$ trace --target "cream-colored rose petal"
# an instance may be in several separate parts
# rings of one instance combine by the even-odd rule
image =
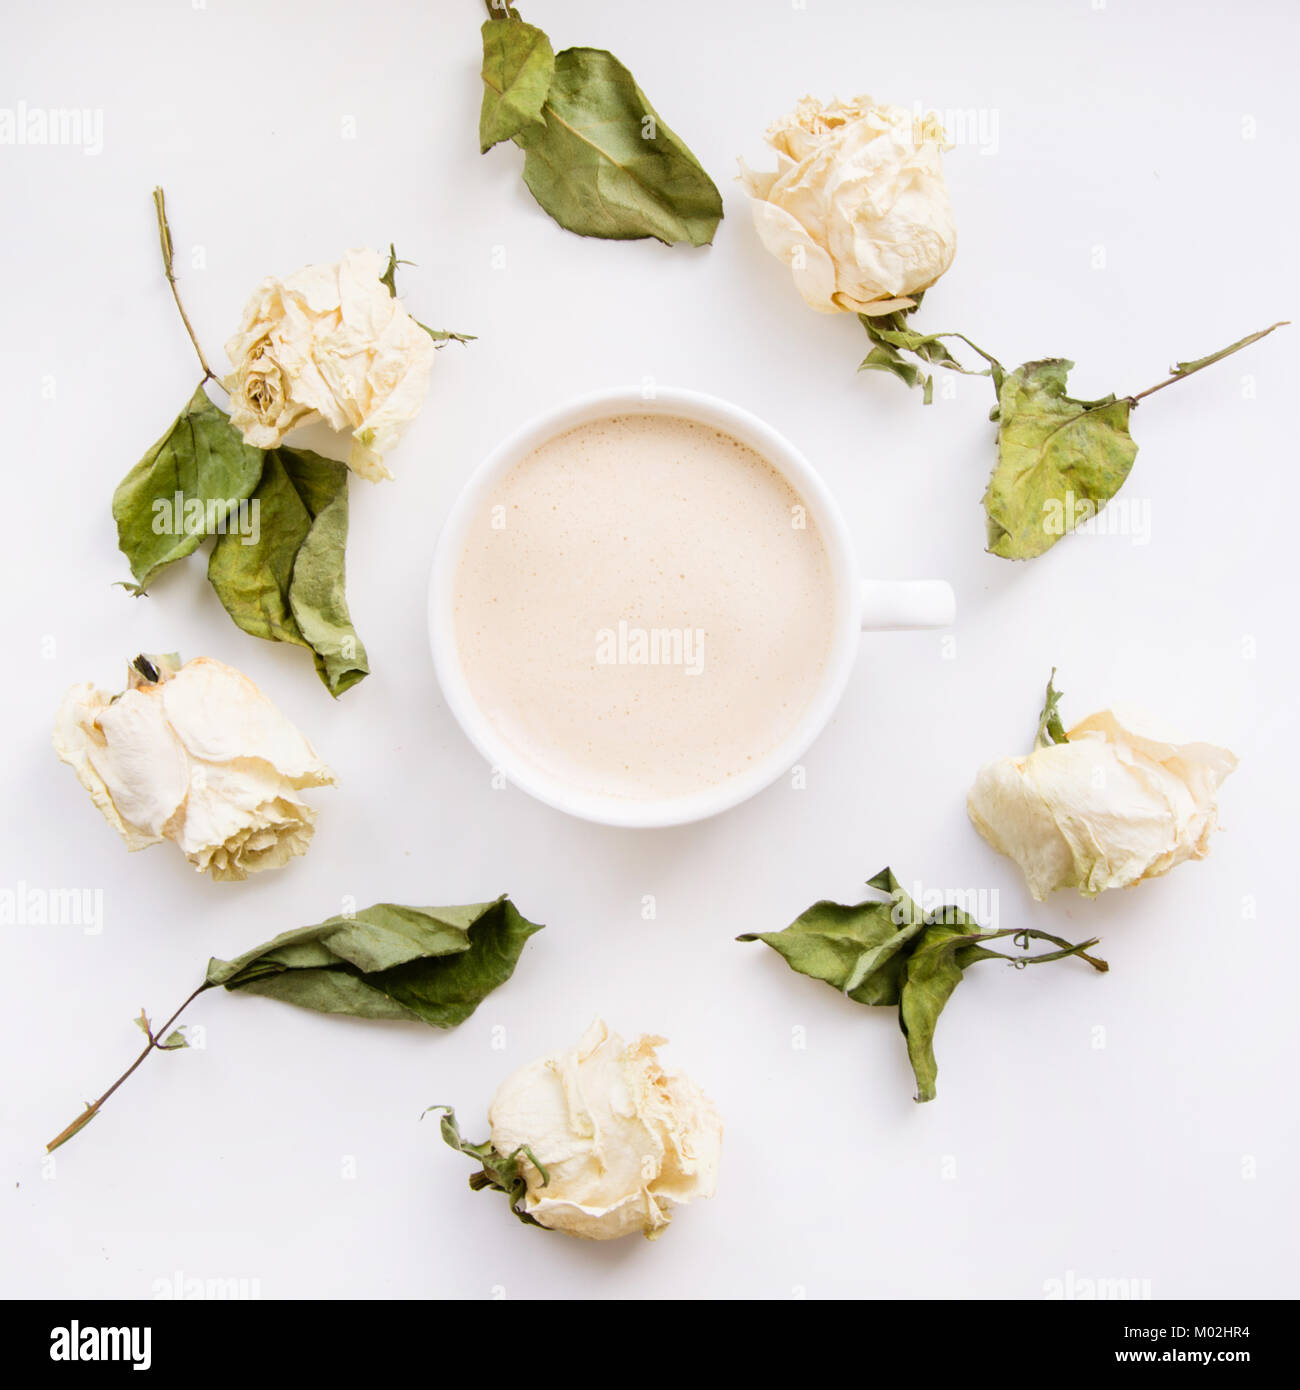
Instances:
[[[1076,887],[1085,897],[1163,874],[1186,860],[1205,856],[1217,819],[1216,791],[1237,763],[1230,751],[1212,744],[1182,742],[1146,721],[1127,724],[1109,709],[1093,715],[1068,731],[1068,743],[1045,746],[1024,757],[1001,759],[980,769],[967,801],[971,821],[994,848],[1014,859],[1024,872],[1031,894],[1039,901],[1059,887]]]
[[[101,762],[115,787],[121,782],[106,755],[106,740],[98,720],[110,704],[111,696],[86,682],[71,688],[64,697],[56,718],[53,740],[58,758],[70,765],[104,817],[122,836],[130,850],[142,849],[163,839],[160,829],[150,830],[125,819],[114,801],[113,792],[100,769]]]
[[[598,1019],[590,1026],[577,1047],[533,1062],[508,1078],[499,1089],[489,1113],[493,1148],[506,1155],[527,1147],[548,1174],[547,1183],[532,1162],[523,1162],[528,1187],[525,1209],[544,1225],[586,1239],[611,1239],[637,1231],[653,1238],[669,1224],[673,1206],[714,1193],[722,1126],[712,1106],[687,1078],[662,1070],[655,1054],[663,1039],[647,1036],[628,1046]]]
[[[941,153],[950,146],[938,121],[863,98],[824,104],[807,97],[768,130],[767,139],[779,155],[775,174],[751,171],[742,161],[740,178],[755,201],[755,221],[766,248],[791,266],[798,289],[811,306],[823,312],[845,311],[877,314],[915,305],[912,297],[932,285],[949,268],[956,250],[956,227],[942,172]]]
[[[315,815],[270,764],[255,758],[220,764],[194,763],[188,793],[171,835],[187,855],[201,851],[204,847],[225,844],[251,829],[300,821],[310,825]],[[294,808],[292,815],[286,814],[289,807]]]
[[[336,431],[353,435],[349,464],[362,476],[375,480],[392,476],[383,458],[424,403],[435,350],[435,343],[380,281],[387,261],[373,250],[349,250],[338,264],[306,267],[283,280],[265,280],[246,305],[240,327],[226,345],[234,368],[224,381],[231,394],[231,419],[249,442],[265,448],[278,444],[288,430],[309,419],[320,418]]]
[[[210,659],[198,658],[187,663],[174,678],[161,687],[161,697],[172,729],[192,758],[206,764],[225,763],[243,759],[260,759],[295,788],[334,783],[334,775],[299,731],[249,679],[235,669]]]
[[[195,867],[217,879],[243,879],[248,873],[278,866],[305,852],[313,835],[315,812],[297,795],[300,788],[333,783],[333,776],[308,743],[246,677],[221,663],[201,658],[177,669],[163,662],[157,683],[133,673],[131,688],[114,698],[86,684],[67,692],[56,719],[53,743],[60,758],[71,765],[101,811],[133,850],[172,839]]]
[[[785,209],[774,203],[756,200],[752,204],[754,221],[764,248],[791,268],[797,288],[807,304],[820,312],[835,313],[838,309],[835,299],[837,281],[835,264],[829,254],[814,242],[802,224]]]
[[[121,819],[151,843],[166,835],[168,825],[185,797],[188,781],[187,759],[167,721],[154,686],[125,691],[101,709],[94,724],[103,740],[90,743],[88,757]]]

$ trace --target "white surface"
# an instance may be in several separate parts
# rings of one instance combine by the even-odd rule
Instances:
[[[1048,1279],[1138,1278],[1159,1295],[1296,1295],[1294,990],[1295,396],[1300,327],[1143,404],[1134,423],[1142,450],[1125,497],[1150,502],[1150,541],[1075,537],[1026,567],[984,555],[980,495],[991,459],[987,381],[950,378],[929,410],[891,379],[853,373],[867,346],[857,323],[813,315],[753,235],[732,160],[806,90],[984,112],[997,152],[966,143],[946,162],[963,245],[923,315],[930,328],[960,328],[1010,362],[1061,352],[1078,359],[1077,393],[1142,389],[1167,367],[1297,311],[1294,74],[1298,14],[1287,4],[1047,3],[866,6],[822,0],[637,6],[533,0],[523,10],[561,45],[609,46],[723,186],[728,215],[711,250],[582,240],[558,229],[530,202],[513,148],[479,158],[476,5],[169,3],[30,7],[12,17],[0,62],[0,103],[103,108],[103,151],[2,147],[6,271],[1,373],[7,441],[4,885],[103,888],[105,929],[4,927],[4,1293],[144,1296],[172,1277],[256,1279],[262,1296],[1041,1296]],[[806,790],[778,785],[717,821],[658,833],[598,829],[499,790],[437,697],[425,632],[425,584],[439,523],[471,469],[508,430],[569,395],[648,377],[712,392],[761,413],[821,468],[858,536],[863,567],[884,577],[948,576],[959,595],[956,633],[868,636],[844,704],[806,760]],[[109,584],[125,575],[108,513],[112,487],[185,402],[198,375],[160,274],[149,189],[166,186],[187,307],[214,359],[258,278],[392,239],[408,259],[401,290],[420,319],[480,336],[440,354],[426,410],[393,457],[395,483],[353,486],[348,589],[375,674],[334,705],[301,652],[252,640],[227,621],[194,558],[137,602]],[[48,743],[63,688],[83,678],[116,688],[132,653],[178,647],[238,664],[295,719],[339,773],[308,858],[240,886],[199,881],[168,845],[130,857]],[[597,1010],[621,1031],[662,1031],[727,1119],[720,1195],[681,1214],[664,1240],[591,1247],[520,1227],[417,1116],[428,1103],[454,1101],[471,1136],[506,1070],[576,1038]],[[1144,704],[1239,752],[1212,858],[1126,893],[1038,906],[967,824],[963,795],[979,762],[1026,745],[1052,663],[1074,718],[1112,700]],[[139,1006],[161,1018],[199,979],[205,962],[357,901],[474,901],[504,890],[544,923],[514,979],[454,1034],[321,1018],[259,999],[207,995],[191,1010],[206,1049],[152,1059],[76,1141],[43,1166],[41,1146],[136,1053]],[[851,900],[885,862],[909,883],[998,889],[1000,922],[1101,937],[1113,970],[978,968],[941,1020],[939,1099],[918,1108],[893,1014],[853,1006],[734,934],[781,927],[818,896]]]

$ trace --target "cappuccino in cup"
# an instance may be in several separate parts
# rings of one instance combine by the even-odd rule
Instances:
[[[579,424],[537,446],[500,477],[478,502],[454,574],[454,638],[466,686],[479,710],[516,757],[576,791],[621,799],[658,801],[718,787],[756,767],[790,736],[824,682],[835,636],[836,588],[828,551],[811,511],[785,477],[755,449],[711,424],[670,414],[627,411]]]

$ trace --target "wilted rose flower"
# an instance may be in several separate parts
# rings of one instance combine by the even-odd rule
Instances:
[[[401,427],[418,413],[425,396],[435,350],[434,342],[381,281],[387,260],[372,250],[351,250],[338,265],[309,266],[284,279],[266,278],[245,306],[241,327],[226,345],[234,370],[223,382],[231,394],[231,420],[251,446],[267,449],[277,446],[290,428],[319,415],[336,431],[352,433],[349,467],[372,482],[392,476],[382,457],[396,442]]]
[[[1096,713],[1067,731],[1068,742],[1041,746],[1028,756],[1004,758],[982,767],[968,796],[968,812],[977,829],[995,849],[1017,861],[1034,898],[1041,901],[1056,888],[1075,886],[1086,897],[1163,874],[1187,859],[1205,857],[1217,819],[1216,790],[1238,762],[1230,751],[1210,744],[1181,742],[1132,717],[1122,720],[1109,710]]]
[[[596,1019],[576,1048],[540,1059],[514,1073],[500,1086],[489,1112],[492,1148],[507,1156],[525,1147],[546,1171],[547,1182],[525,1153],[518,1155],[528,1188],[521,1209],[545,1226],[587,1239],[612,1239],[640,1230],[651,1239],[668,1227],[673,1206],[713,1195],[723,1127],[713,1106],[687,1077],[661,1069],[654,1050],[666,1040],[646,1035],[629,1045]]]
[[[121,833],[130,851],[172,839],[200,872],[208,871],[215,880],[242,880],[251,872],[280,866],[306,850],[313,835],[315,812],[297,795],[302,788],[332,784],[336,778],[303,737],[248,678],[218,661],[199,657],[179,667],[175,658],[138,658],[129,671],[128,690],[113,696],[84,682],[66,693],[56,720],[53,742],[58,756],[72,767],[107,820]]]
[[[914,306],[912,296],[930,287],[950,266],[956,250],[956,228],[941,166],[941,152],[951,147],[936,117],[917,118],[905,110],[861,96],[849,102],[834,101],[826,106],[806,96],[790,114],[769,127],[766,138],[779,154],[776,172],[753,172],[741,161],[741,181],[753,198],[754,219],[765,248],[791,266],[797,287],[809,305],[823,312],[847,311],[875,316]]]

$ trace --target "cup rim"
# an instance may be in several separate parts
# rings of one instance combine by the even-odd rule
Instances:
[[[471,744],[508,782],[548,806],[590,822],[628,828],[662,828],[704,820],[737,806],[777,780],[797,762],[828,722],[848,683],[860,634],[859,583],[854,552],[843,516],[828,488],[803,455],[786,438],[752,412],[716,396],[689,389],[656,385],[653,389],[621,386],[585,394],[536,415],[504,439],[476,466],[457,494],[440,532],[429,582],[428,621],[435,672],[445,701]],[[502,737],[480,709],[464,673],[454,631],[454,584],[468,529],[489,489],[515,464],[546,441],[591,420],[618,414],[675,415],[719,428],[753,447],[797,492],[817,524],[830,561],[837,606],[829,652],[821,682],[792,731],[749,770],[717,784],[670,798],[631,798],[577,789],[533,764]]]

